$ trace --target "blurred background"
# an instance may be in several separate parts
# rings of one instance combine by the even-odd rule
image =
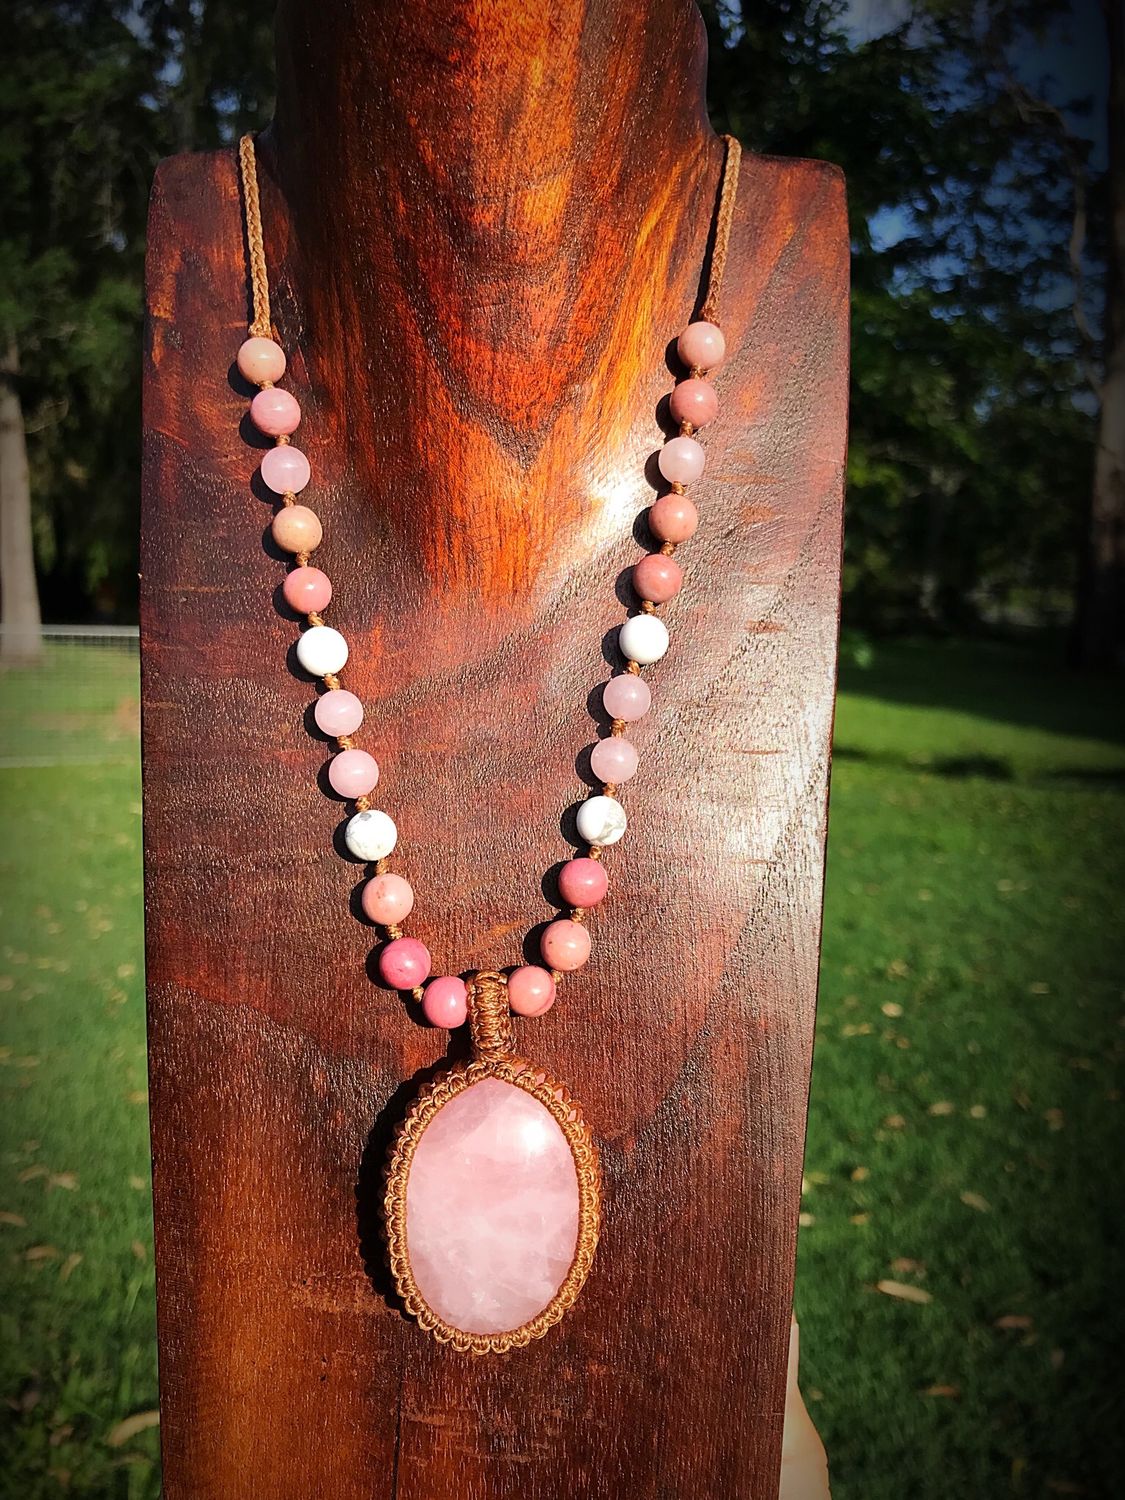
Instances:
[[[704,4],[711,41],[711,117],[756,151],[830,159],[847,172],[854,254],[854,366],[840,695],[834,763],[824,959],[798,1270],[804,1389],[830,1455],[836,1500],[1125,1494],[1121,1367],[1123,979],[1121,957],[1125,771],[1125,11],[1120,0]],[[246,0],[6,0],[0,90],[0,920],[0,1494],[156,1497],[160,1485],[144,1044],[136,609],[143,252],[147,189],[161,156],[227,144],[271,114],[271,6]]]

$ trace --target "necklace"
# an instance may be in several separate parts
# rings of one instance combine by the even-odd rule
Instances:
[[[738,182],[741,148],[729,135],[714,222],[707,290],[699,315],[679,336],[676,350],[688,373],[671,391],[668,412],[680,431],[661,447],[657,466],[669,489],[648,510],[648,526],[659,546],[635,564],[631,581],[641,604],[619,628],[618,645],[626,665],[602,689],[611,732],[592,747],[591,768],[603,789],[577,805],[577,828],[589,851],[564,863],[557,883],[568,913],[549,923],[541,938],[542,965],[431,977],[431,955],[403,926],[415,905],[412,887],[388,865],[399,838],[395,822],[370,799],[380,777],[376,760],[353,740],[363,721],[363,704],[339,682],[349,654],[346,640],[322,618],[334,591],[327,575],[309,562],[323,535],[318,515],[296,499],[312,478],[309,460],[290,440],[302,417],[297,399],[276,384],[286,372],[286,354],[273,336],[253,137],[245,135],[238,146],[252,314],[236,363],[241,375],[259,388],[249,407],[253,425],[275,441],[260,462],[260,478],[279,502],[272,524],[273,540],[295,563],[282,582],[285,602],[308,621],[295,646],[301,668],[325,686],[313,708],[317,728],[337,747],[326,769],[332,791],[355,807],[343,830],[348,852],[371,870],[361,893],[362,910],[387,937],[378,957],[379,974],[389,987],[412,995],[436,1028],[470,1027],[471,1059],[452,1066],[420,1091],[400,1128],[388,1162],[384,1207],[389,1265],[405,1311],[440,1341],[472,1353],[505,1352],[543,1335],[574,1303],[590,1270],[600,1229],[601,1183],[598,1150],[581,1110],[564,1085],[516,1052],[511,1014],[532,1018],[550,1010],[562,979],[584,966],[592,947],[586,917],[608,894],[602,851],[622,839],[628,820],[616,792],[637,771],[638,753],[623,731],[648,713],[652,694],[640,671],[666,654],[670,634],[655,610],[679,593],[683,573],[673,554],[697,529],[698,513],[685,488],[702,474],[705,454],[694,433],[715,419],[718,398],[707,375],[726,355],[717,314]]]

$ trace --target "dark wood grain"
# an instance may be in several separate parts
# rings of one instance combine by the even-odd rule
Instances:
[[[841,177],[820,163],[745,158],[725,296],[726,363],[682,597],[665,610],[674,647],[651,673],[655,710],[635,731],[643,770],[623,792],[632,826],[607,857],[612,896],[594,920],[595,956],[545,1019],[520,1024],[520,1045],[573,1087],[602,1143],[608,1206],[598,1263],[576,1309],[542,1343],[484,1362],[439,1348],[393,1309],[374,1236],[381,1155],[407,1081],[442,1059],[445,1042],[370,979],[374,932],[353,915],[360,870],[333,851],[345,810],[320,790],[327,746],[308,728],[312,688],[292,666],[296,624],[276,602],[284,563],[272,553],[232,359],[246,328],[246,283],[234,154],[224,153],[165,162],[154,186],[149,260],[142,613],[149,992],[165,1491],[170,1500],[482,1500],[765,1499],[776,1493],[787,1337],[816,988],[836,630],[846,402],[847,238]],[[280,14],[278,118],[262,148],[263,205],[275,311],[327,539],[318,557],[338,590],[330,614],[353,646],[346,680],[369,707],[363,738],[384,768],[378,799],[400,824],[399,867],[420,892],[412,927],[445,972],[519,962],[552,912],[550,871],[571,852],[572,817],[632,563],[640,556],[671,343],[696,306],[723,149],[705,120],[703,27],[689,0],[603,0],[285,3]]]

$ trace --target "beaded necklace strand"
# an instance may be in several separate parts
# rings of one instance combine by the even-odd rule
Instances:
[[[726,356],[718,315],[742,152],[728,135],[701,316],[680,333],[676,348],[687,373],[671,390],[668,409],[679,430],[660,449],[657,466],[669,489],[650,506],[647,524],[658,545],[631,569],[639,606],[619,627],[618,644],[626,666],[604,684],[601,697],[612,727],[591,750],[591,770],[602,787],[576,806],[577,829],[588,851],[563,863],[557,883],[567,912],[545,926],[540,942],[541,963],[470,975],[433,975],[429,950],[403,930],[416,898],[409,882],[389,866],[399,838],[394,820],[370,799],[381,775],[375,757],[354,742],[365,716],[362,704],[339,680],[349,655],[344,636],[323,620],[334,590],[328,576],[309,561],[324,535],[319,517],[297,498],[311,481],[310,461],[290,440],[302,418],[296,397],[279,387],[287,357],[274,337],[253,138],[244,136],[238,154],[245,220],[252,316],[236,362],[241,375],[259,388],[250,405],[250,420],[275,443],[261,459],[260,478],[279,502],[271,527],[274,542],[295,561],[282,582],[284,600],[307,622],[296,643],[297,661],[325,687],[313,706],[316,725],[337,746],[326,770],[331,789],[355,808],[343,829],[346,848],[370,870],[359,897],[364,914],[386,935],[377,963],[386,985],[415,997],[432,1026],[453,1029],[471,1023],[472,1060],[455,1065],[422,1090],[402,1126],[388,1168],[385,1210],[389,1263],[406,1310],[441,1341],[474,1353],[503,1352],[542,1335],[572,1305],[590,1268],[600,1226],[600,1169],[594,1140],[567,1089],[515,1053],[510,1016],[539,1017],[553,1006],[560,981],[586,964],[592,946],[587,918],[609,891],[602,851],[621,840],[628,823],[618,790],[638,769],[638,753],[624,732],[649,712],[652,696],[641,669],[664,657],[670,634],[656,610],[679,594],[684,574],[674,554],[697,530],[699,515],[686,490],[704,471],[705,453],[695,434],[714,420],[719,404],[708,375]],[[451,1141],[457,1165],[448,1167]]]

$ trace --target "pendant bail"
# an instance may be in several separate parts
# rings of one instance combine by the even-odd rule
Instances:
[[[500,1061],[512,1055],[515,1041],[507,995],[507,980],[505,975],[492,971],[478,971],[467,983],[470,1028],[473,1056],[478,1060],[490,1062]]]

